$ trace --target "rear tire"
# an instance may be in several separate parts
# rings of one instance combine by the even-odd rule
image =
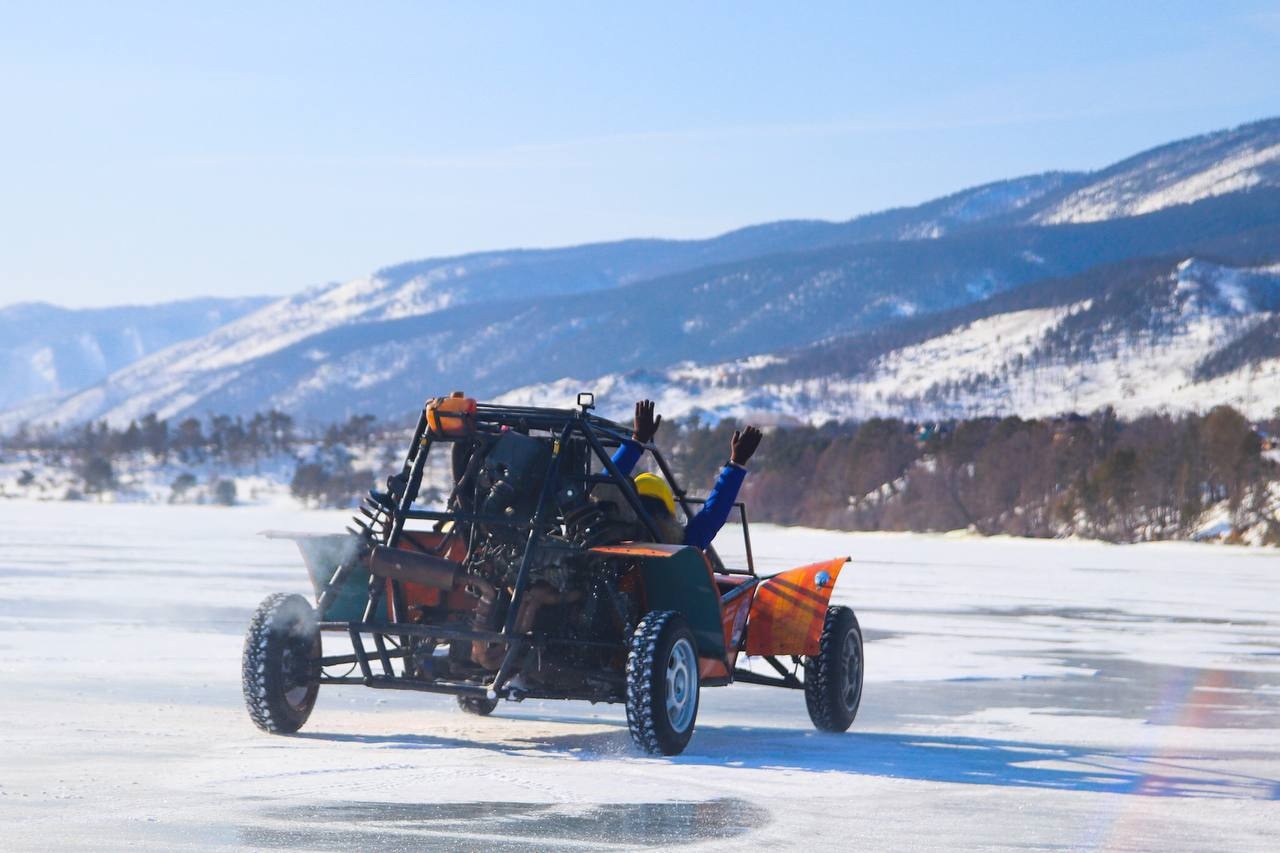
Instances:
[[[632,739],[640,749],[650,754],[677,755],[685,749],[693,733],[699,702],[699,672],[695,638],[683,617],[675,611],[654,611],[643,617],[632,635],[626,670],[626,713]]]
[[[815,728],[829,732],[842,732],[848,730],[855,718],[860,704],[863,682],[863,641],[859,625],[852,609],[842,606],[828,607],[821,638],[819,655],[805,659],[805,694],[808,711]]]
[[[496,708],[499,700],[480,697],[459,695],[456,697],[459,708],[464,712],[480,716],[489,716]]]
[[[306,599],[298,595],[278,593],[266,598],[252,617],[245,639],[242,662],[242,689],[249,715],[257,727],[269,733],[287,734],[297,732],[307,720],[314,706],[319,686],[319,659],[321,655],[321,641],[315,611]]]

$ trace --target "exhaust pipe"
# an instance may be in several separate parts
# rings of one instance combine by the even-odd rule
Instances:
[[[463,573],[461,564],[440,557],[383,546],[376,546],[368,558],[368,568],[371,574],[387,579],[413,583],[445,591],[468,587],[478,599],[471,623],[475,630],[492,630],[492,623],[498,601],[498,590],[493,584],[479,577]],[[507,647],[506,642],[492,643],[484,641],[472,641],[470,657],[475,663],[487,669],[497,669],[505,655]]]
[[[376,546],[369,557],[368,564],[369,571],[376,576],[399,581],[413,583],[436,589],[451,590],[456,585],[461,568],[460,564],[440,557],[382,546]]]

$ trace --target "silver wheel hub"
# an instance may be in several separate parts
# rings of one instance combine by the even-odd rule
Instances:
[[[680,638],[673,646],[666,665],[666,693],[665,704],[668,720],[672,728],[677,732],[683,733],[692,725],[697,705],[698,681],[697,656],[690,642],[685,638]]]

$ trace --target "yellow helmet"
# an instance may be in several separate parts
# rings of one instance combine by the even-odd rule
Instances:
[[[633,480],[638,494],[644,497],[650,497],[659,500],[674,519],[675,515],[675,501],[671,487],[661,478],[648,472],[637,475]]]

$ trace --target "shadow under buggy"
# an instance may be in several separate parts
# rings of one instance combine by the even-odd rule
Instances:
[[[300,547],[316,594],[315,606],[299,595],[273,594],[255,612],[244,643],[243,686],[249,714],[260,728],[274,733],[294,733],[307,721],[321,685],[342,684],[454,694],[464,711],[489,715],[500,699],[549,698],[625,703],[631,737],[647,753],[679,754],[692,736],[701,688],[743,682],[804,690],[810,718],[819,729],[844,732],[857,714],[863,681],[862,636],[852,609],[828,604],[845,557],[761,577],[755,574],[745,508],[738,504],[747,568],[726,568],[715,551],[664,542],[673,532],[650,515],[630,479],[617,469],[609,453],[630,437],[630,428],[591,414],[591,395],[581,395],[577,410],[487,405],[457,395],[430,401],[420,417],[402,469],[363,501],[353,526],[341,534],[268,534],[294,539]],[[429,454],[447,449],[454,485],[442,509],[418,505]],[[684,493],[656,446],[644,450],[689,518],[703,500]],[[351,649],[326,655],[320,638],[325,634],[345,636]],[[760,657],[772,669],[768,675],[739,667],[741,655]]]

